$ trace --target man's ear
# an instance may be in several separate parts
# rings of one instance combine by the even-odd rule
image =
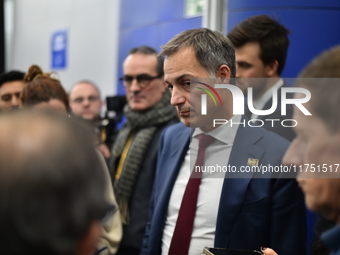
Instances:
[[[265,66],[265,70],[268,77],[277,77],[279,76],[277,72],[279,63],[277,62],[279,61],[275,60],[269,64]]]
[[[216,77],[219,78],[230,78],[231,74],[230,69],[227,65],[224,64],[220,66],[217,72]]]
[[[102,234],[103,229],[102,224],[98,221],[94,221],[96,222],[92,222],[87,232],[79,242],[79,244],[77,250],[77,255],[91,255],[95,254],[97,249],[96,247]]]

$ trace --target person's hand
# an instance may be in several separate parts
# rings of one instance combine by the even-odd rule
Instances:
[[[266,255],[278,255],[273,249],[265,247],[261,247],[261,252]]]
[[[99,150],[104,157],[105,158],[109,158],[111,157],[111,153],[106,144],[102,143],[97,146],[98,152]]]

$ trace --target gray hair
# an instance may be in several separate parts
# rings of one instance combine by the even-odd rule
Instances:
[[[176,53],[182,49],[188,47],[193,47],[197,59],[201,66],[207,70],[212,77],[215,77],[218,70],[221,65],[225,64],[230,68],[231,74],[231,78],[235,78],[236,72],[235,56],[235,52],[234,47],[228,38],[220,32],[211,30],[206,28],[198,28],[184,31],[174,37],[166,44],[162,46],[162,51],[158,54],[166,56],[170,56]]]
[[[69,95],[71,95],[71,92],[72,94],[74,88],[80,84],[83,83],[88,84],[95,88],[97,91],[100,98],[101,98],[101,92],[97,84],[91,80],[83,79],[85,80],[80,80],[73,84],[70,90],[69,91]]]

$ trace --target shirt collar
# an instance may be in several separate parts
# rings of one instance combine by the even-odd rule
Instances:
[[[239,125],[235,123],[240,123],[241,119],[241,115],[234,115],[228,122],[209,132],[208,135],[209,135],[222,142],[226,144],[233,144]],[[206,134],[200,128],[196,128],[193,133],[192,137],[196,137],[200,134]],[[233,123],[232,125],[230,124]]]
[[[333,251],[338,251],[340,248],[340,241],[339,243],[340,237],[340,226],[338,225],[326,231],[321,235],[321,239],[324,243],[327,246]]]
[[[268,101],[272,98],[272,94],[273,90],[278,90],[284,83],[282,78],[281,78],[269,89],[257,100],[253,102],[253,105],[255,109],[263,109],[263,108]]]

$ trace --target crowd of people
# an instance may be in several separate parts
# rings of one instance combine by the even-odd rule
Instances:
[[[205,28],[186,30],[173,37],[159,52],[148,46],[141,46],[131,49],[123,63],[123,75],[120,79],[125,89],[127,102],[123,112],[126,119],[111,147],[107,144],[100,114],[103,102],[99,87],[91,80],[78,80],[67,93],[54,73],[46,73],[37,65],[30,66],[27,72],[11,71],[0,74],[0,253],[12,255],[32,254],[79,255],[107,254],[132,255],[184,254],[203,254],[204,247],[214,247],[227,254],[227,249],[246,250],[259,250],[266,255],[299,255],[310,254],[306,249],[306,206],[318,214],[313,245],[310,252],[314,255],[340,254],[340,220],[340,181],[337,169],[340,150],[340,116],[335,109],[340,96],[337,82],[340,75],[340,45],[325,51],[304,68],[293,86],[295,94],[286,93],[289,87],[281,76],[286,60],[289,44],[289,30],[277,21],[265,15],[258,15],[246,19],[232,29],[227,35]],[[237,97],[244,94],[244,114],[235,114]],[[296,171],[288,175],[283,166],[289,166]],[[263,172],[264,167],[277,170]]]

